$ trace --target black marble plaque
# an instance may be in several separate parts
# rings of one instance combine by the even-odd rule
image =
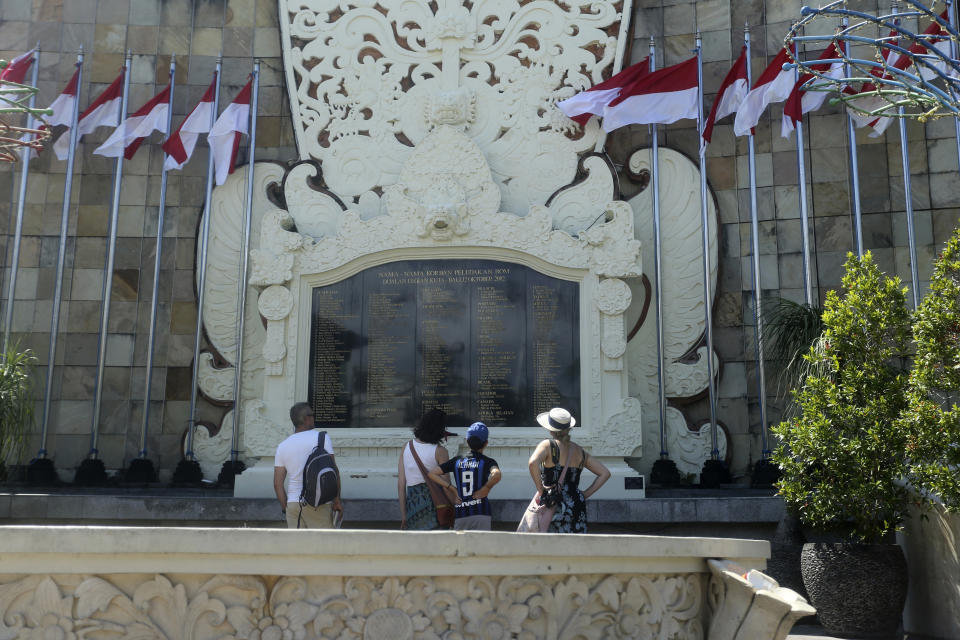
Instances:
[[[535,415],[554,406],[564,406],[580,416],[579,293],[578,283],[556,279],[516,264],[484,260],[411,260],[391,263],[363,271],[343,281],[313,290],[308,394],[319,424],[328,427],[392,427],[413,425],[424,411],[436,407],[448,412],[448,426],[465,426],[478,419],[493,427],[536,426]]]

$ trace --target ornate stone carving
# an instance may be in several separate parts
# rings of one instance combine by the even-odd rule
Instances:
[[[624,313],[628,308],[632,299],[632,295],[629,286],[622,280],[612,278],[608,278],[600,281],[598,292],[596,299],[597,308],[603,313],[609,315],[619,315]]]
[[[565,4],[545,0],[465,3],[447,0],[432,4],[369,2],[347,5],[281,0],[278,4],[286,67],[286,79],[300,157],[322,162],[328,188],[351,209],[365,199],[367,211],[376,193],[397,182],[402,165],[435,124],[460,124],[486,155],[495,181],[502,190],[505,211],[523,215],[531,205],[543,205],[549,196],[575,179],[579,153],[593,148],[600,128],[592,121],[583,131],[556,108],[555,102],[599,81],[614,58],[621,3],[608,1]]]
[[[97,576],[37,576],[0,578],[0,638],[162,638],[174,640],[339,638],[346,640],[403,640],[415,638],[462,638],[466,640],[492,640],[506,637],[591,640],[646,637],[702,640],[704,615],[702,597],[706,575],[598,575],[543,577],[462,577],[446,578],[400,577],[282,577],[274,582],[255,575],[128,575]]]
[[[698,345],[702,340],[704,326],[702,245],[698,166],[678,152],[662,147],[660,153],[661,240],[665,392],[667,398],[687,398],[701,394],[707,387],[706,348]],[[645,319],[627,346],[631,395],[641,398],[644,406],[644,427],[645,461],[651,464],[660,448],[659,440],[655,310],[657,299],[651,298]],[[699,473],[710,450],[703,450],[704,434],[709,443],[709,431],[693,432],[684,415],[674,407],[667,407],[665,428],[670,456],[684,473]],[[648,188],[629,201],[635,215],[634,228],[639,239],[649,248],[653,243],[652,189]],[[711,300],[715,294],[717,266],[717,238],[716,213],[712,198],[708,198],[711,276],[709,281]],[[635,302],[627,314],[627,327],[636,326],[646,294],[640,280],[630,280]],[[630,154],[629,169],[635,173],[650,169],[650,151],[645,149]],[[653,254],[651,250],[644,252],[644,270],[652,280],[654,271]],[[726,437],[720,436],[721,455],[726,456]],[[719,370],[719,358],[714,354],[715,375]]]
[[[599,442],[598,447],[605,451],[610,451],[608,455],[629,456],[640,446],[633,437],[637,430],[637,425],[642,423],[642,405],[636,398],[628,397],[623,399],[622,410],[609,418],[598,435]]]
[[[214,401],[225,402],[233,401],[233,385],[235,374],[233,367],[221,368],[214,367],[214,359],[212,354],[208,352],[202,352],[199,357],[198,370],[198,385],[203,394]]]
[[[232,434],[233,412],[231,409],[224,418],[216,434],[212,434],[204,424],[195,428],[193,450],[195,456],[200,466],[204,478],[210,481],[215,481],[224,462],[230,458],[232,446]]]
[[[666,430],[667,445],[670,456],[682,473],[698,476],[703,468],[704,461],[710,458],[712,447],[712,437],[711,433],[712,425],[708,422],[701,425],[697,428],[688,427],[684,419],[682,424],[670,421]],[[728,453],[728,438],[725,430],[721,427],[717,432],[718,449],[721,459],[725,459]]]
[[[299,233],[310,237],[317,238],[336,233],[340,213],[344,210],[343,203],[329,192],[313,186],[321,177],[320,166],[314,161],[299,162],[291,168],[284,179],[283,189],[288,200],[287,207]],[[290,250],[295,247],[284,247],[283,250]],[[298,240],[302,240],[301,236],[294,234]]]
[[[590,155],[581,160],[581,169],[588,175],[585,179],[562,189],[551,197],[547,203],[556,222],[556,226],[574,235],[587,228],[605,214],[603,206],[615,191],[614,174],[610,166],[604,157],[597,155]]]
[[[261,314],[267,321],[266,337],[263,348],[263,355],[265,362],[265,375],[281,375],[283,370],[283,360],[286,355],[286,347],[284,341],[284,320],[293,308],[293,300],[288,288],[276,285],[271,285],[260,294],[258,306]]]

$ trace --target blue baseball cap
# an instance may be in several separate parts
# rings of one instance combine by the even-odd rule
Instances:
[[[489,433],[488,428],[483,422],[476,422],[471,424],[466,433],[467,438],[475,437],[485,442],[488,441]]]

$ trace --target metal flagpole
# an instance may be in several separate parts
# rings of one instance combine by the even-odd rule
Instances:
[[[903,106],[898,108],[898,120],[901,145],[901,155],[904,175],[903,179],[905,194],[905,209],[907,225],[911,276],[911,289],[913,308],[916,309],[919,303],[919,286],[916,245],[912,199],[912,188],[910,172],[910,165],[907,130]]]
[[[768,441],[767,401],[766,394],[764,356],[764,347],[762,337],[762,304],[759,250],[759,237],[754,134],[752,130],[748,136],[748,163],[750,186],[750,192],[752,275],[754,292],[755,354],[757,365],[758,390],[761,418],[761,460],[768,460],[771,454]],[[751,41],[749,25],[744,26],[744,43],[746,48],[747,68],[747,85],[752,86],[752,74],[749,62],[751,54]]]
[[[22,237],[22,231],[29,172],[29,165],[31,149],[24,147],[21,151],[21,169],[19,191],[19,198],[17,207],[13,250],[11,262],[7,304],[5,315],[3,342],[4,351],[10,348],[10,335],[12,328],[15,294]],[[31,75],[31,86],[36,88],[38,81],[38,75],[40,48],[39,41],[33,59]],[[35,120],[32,113],[35,103],[36,94],[34,92],[29,99],[28,105],[32,112],[28,116],[26,127],[32,130],[35,126]]]
[[[658,484],[676,484],[679,480],[679,472],[675,464],[669,460],[666,437],[666,412],[665,375],[663,359],[664,345],[662,310],[661,213],[659,178],[659,153],[658,124],[651,124],[651,177],[653,204],[654,243],[653,245],[654,271],[653,291],[656,302],[655,310],[658,398],[659,420],[660,458],[654,463],[650,481]],[[652,74],[656,69],[656,55],[655,38],[651,35],[649,46],[649,70]]]
[[[813,306],[811,263],[809,240],[809,225],[807,201],[805,158],[803,139],[803,121],[802,116],[796,123],[796,148],[798,168],[799,198],[801,221],[802,258],[803,284],[806,304],[811,307]],[[794,41],[794,57],[798,58],[799,53],[797,45]],[[799,80],[799,72],[795,67],[795,80]]]
[[[40,448],[37,454],[37,459],[46,459],[46,447],[49,425],[52,389],[56,355],[66,247],[76,146],[78,138],[79,96],[82,85],[82,69],[84,56],[82,47],[78,53],[76,65],[78,70],[77,89],[71,120],[69,146],[65,177],[65,182],[62,207],[57,264],[50,330],[46,384],[41,425]]]
[[[704,472],[701,476],[701,484],[706,484],[703,478],[709,468],[720,463],[717,432],[718,428],[716,406],[715,382],[713,372],[713,336],[710,288],[710,258],[708,200],[706,173],[705,143],[701,134],[698,138],[699,144],[699,159],[700,183],[702,240],[705,319],[706,361],[708,372],[708,391],[711,426],[711,458],[705,465]],[[702,133],[704,124],[703,103],[702,44],[701,33],[697,30],[695,43],[697,58],[698,90],[698,133]]]
[[[155,262],[153,274],[153,287],[151,303],[151,312],[148,339],[144,396],[144,401],[138,457],[144,461],[147,457],[146,441],[149,421],[153,365],[153,354],[155,345],[157,313],[159,298],[159,282],[162,253],[166,195],[168,178],[168,170],[164,161],[161,175],[161,188],[157,224],[155,251]],[[168,137],[171,132],[176,64],[175,57],[172,55],[169,70],[169,83],[168,110],[165,133]],[[161,153],[161,161],[165,160],[165,156]]]
[[[251,104],[250,108],[249,143],[247,181],[244,221],[244,232],[241,253],[242,257],[238,290],[237,353],[235,368],[233,420],[231,442],[231,461],[235,466],[239,458],[238,444],[241,408],[241,388],[243,357],[243,347],[245,311],[249,260],[249,242],[251,230],[253,189],[255,166],[256,132],[258,100],[260,61],[256,60],[254,64]]]
[[[88,460],[97,462],[99,452],[97,448],[98,438],[98,426],[102,399],[103,379],[107,347],[113,272],[115,259],[119,205],[124,157],[122,152],[116,159],[115,166],[107,253],[105,269],[103,273],[103,289],[96,378]],[[120,111],[117,124],[121,124],[127,115],[127,105],[129,90],[131,53],[128,51],[125,58],[123,88]],[[79,478],[84,465],[77,472]],[[95,472],[99,475],[100,464]],[[90,481],[95,481],[96,477],[91,477]],[[92,470],[92,465],[86,465]]]
[[[214,175],[214,157],[213,150],[208,141],[208,156],[204,211],[199,240],[197,308],[197,316],[192,371],[192,381],[189,419],[185,450],[185,458],[189,461],[194,460],[193,443],[193,438],[196,419],[196,410],[198,391],[198,366],[202,333],[203,307],[205,292],[205,282],[208,240],[210,227],[210,219],[212,214],[211,203]],[[213,105],[210,121],[211,129],[217,117],[220,92],[220,81],[222,58],[218,57],[214,74],[215,85]]]
[[[898,110],[898,121],[901,149],[901,157],[902,161],[906,220],[907,224],[911,279],[911,289],[913,308],[917,308],[919,301],[919,282],[918,275],[916,245],[912,199],[912,189],[907,128],[902,105]],[[894,15],[899,11],[895,4],[890,12]]]
[[[849,153],[852,184],[852,198],[854,218],[856,251],[858,256],[862,258],[864,251],[862,225],[862,214],[859,177],[859,166],[855,124],[848,110],[846,114],[847,132],[849,140]],[[842,45],[848,58],[850,54],[850,44],[845,41]],[[850,76],[849,64],[845,63],[844,68],[844,73],[846,77]],[[846,29],[848,25],[848,19],[844,17],[841,23],[841,28]]]
[[[948,19],[951,25],[956,28],[957,20],[955,5],[953,0],[946,0],[946,4],[948,12]],[[957,149],[958,163],[960,163],[960,119],[954,117],[955,133],[955,140]],[[950,57],[956,61],[958,53],[956,41],[950,37]],[[897,9],[895,5],[894,11]]]
[[[651,170],[653,193],[654,255],[654,293],[656,301],[657,363],[660,441],[660,456],[662,460],[668,457],[665,432],[666,418],[665,377],[663,367],[663,358],[664,344],[662,325],[662,303],[661,299],[662,277],[661,248],[662,250],[659,175],[659,153],[658,124],[652,124],[651,139]],[[652,74],[656,69],[656,55],[655,40],[651,35],[649,50],[649,70]]]

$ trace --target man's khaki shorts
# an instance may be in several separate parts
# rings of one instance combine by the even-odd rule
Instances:
[[[288,503],[286,511],[286,520],[288,528],[293,529],[298,528],[298,516],[299,518],[299,528],[304,529],[326,529],[333,528],[333,512],[330,504],[324,504],[317,507],[306,506],[302,508],[302,518],[301,515],[301,505],[298,503]]]

